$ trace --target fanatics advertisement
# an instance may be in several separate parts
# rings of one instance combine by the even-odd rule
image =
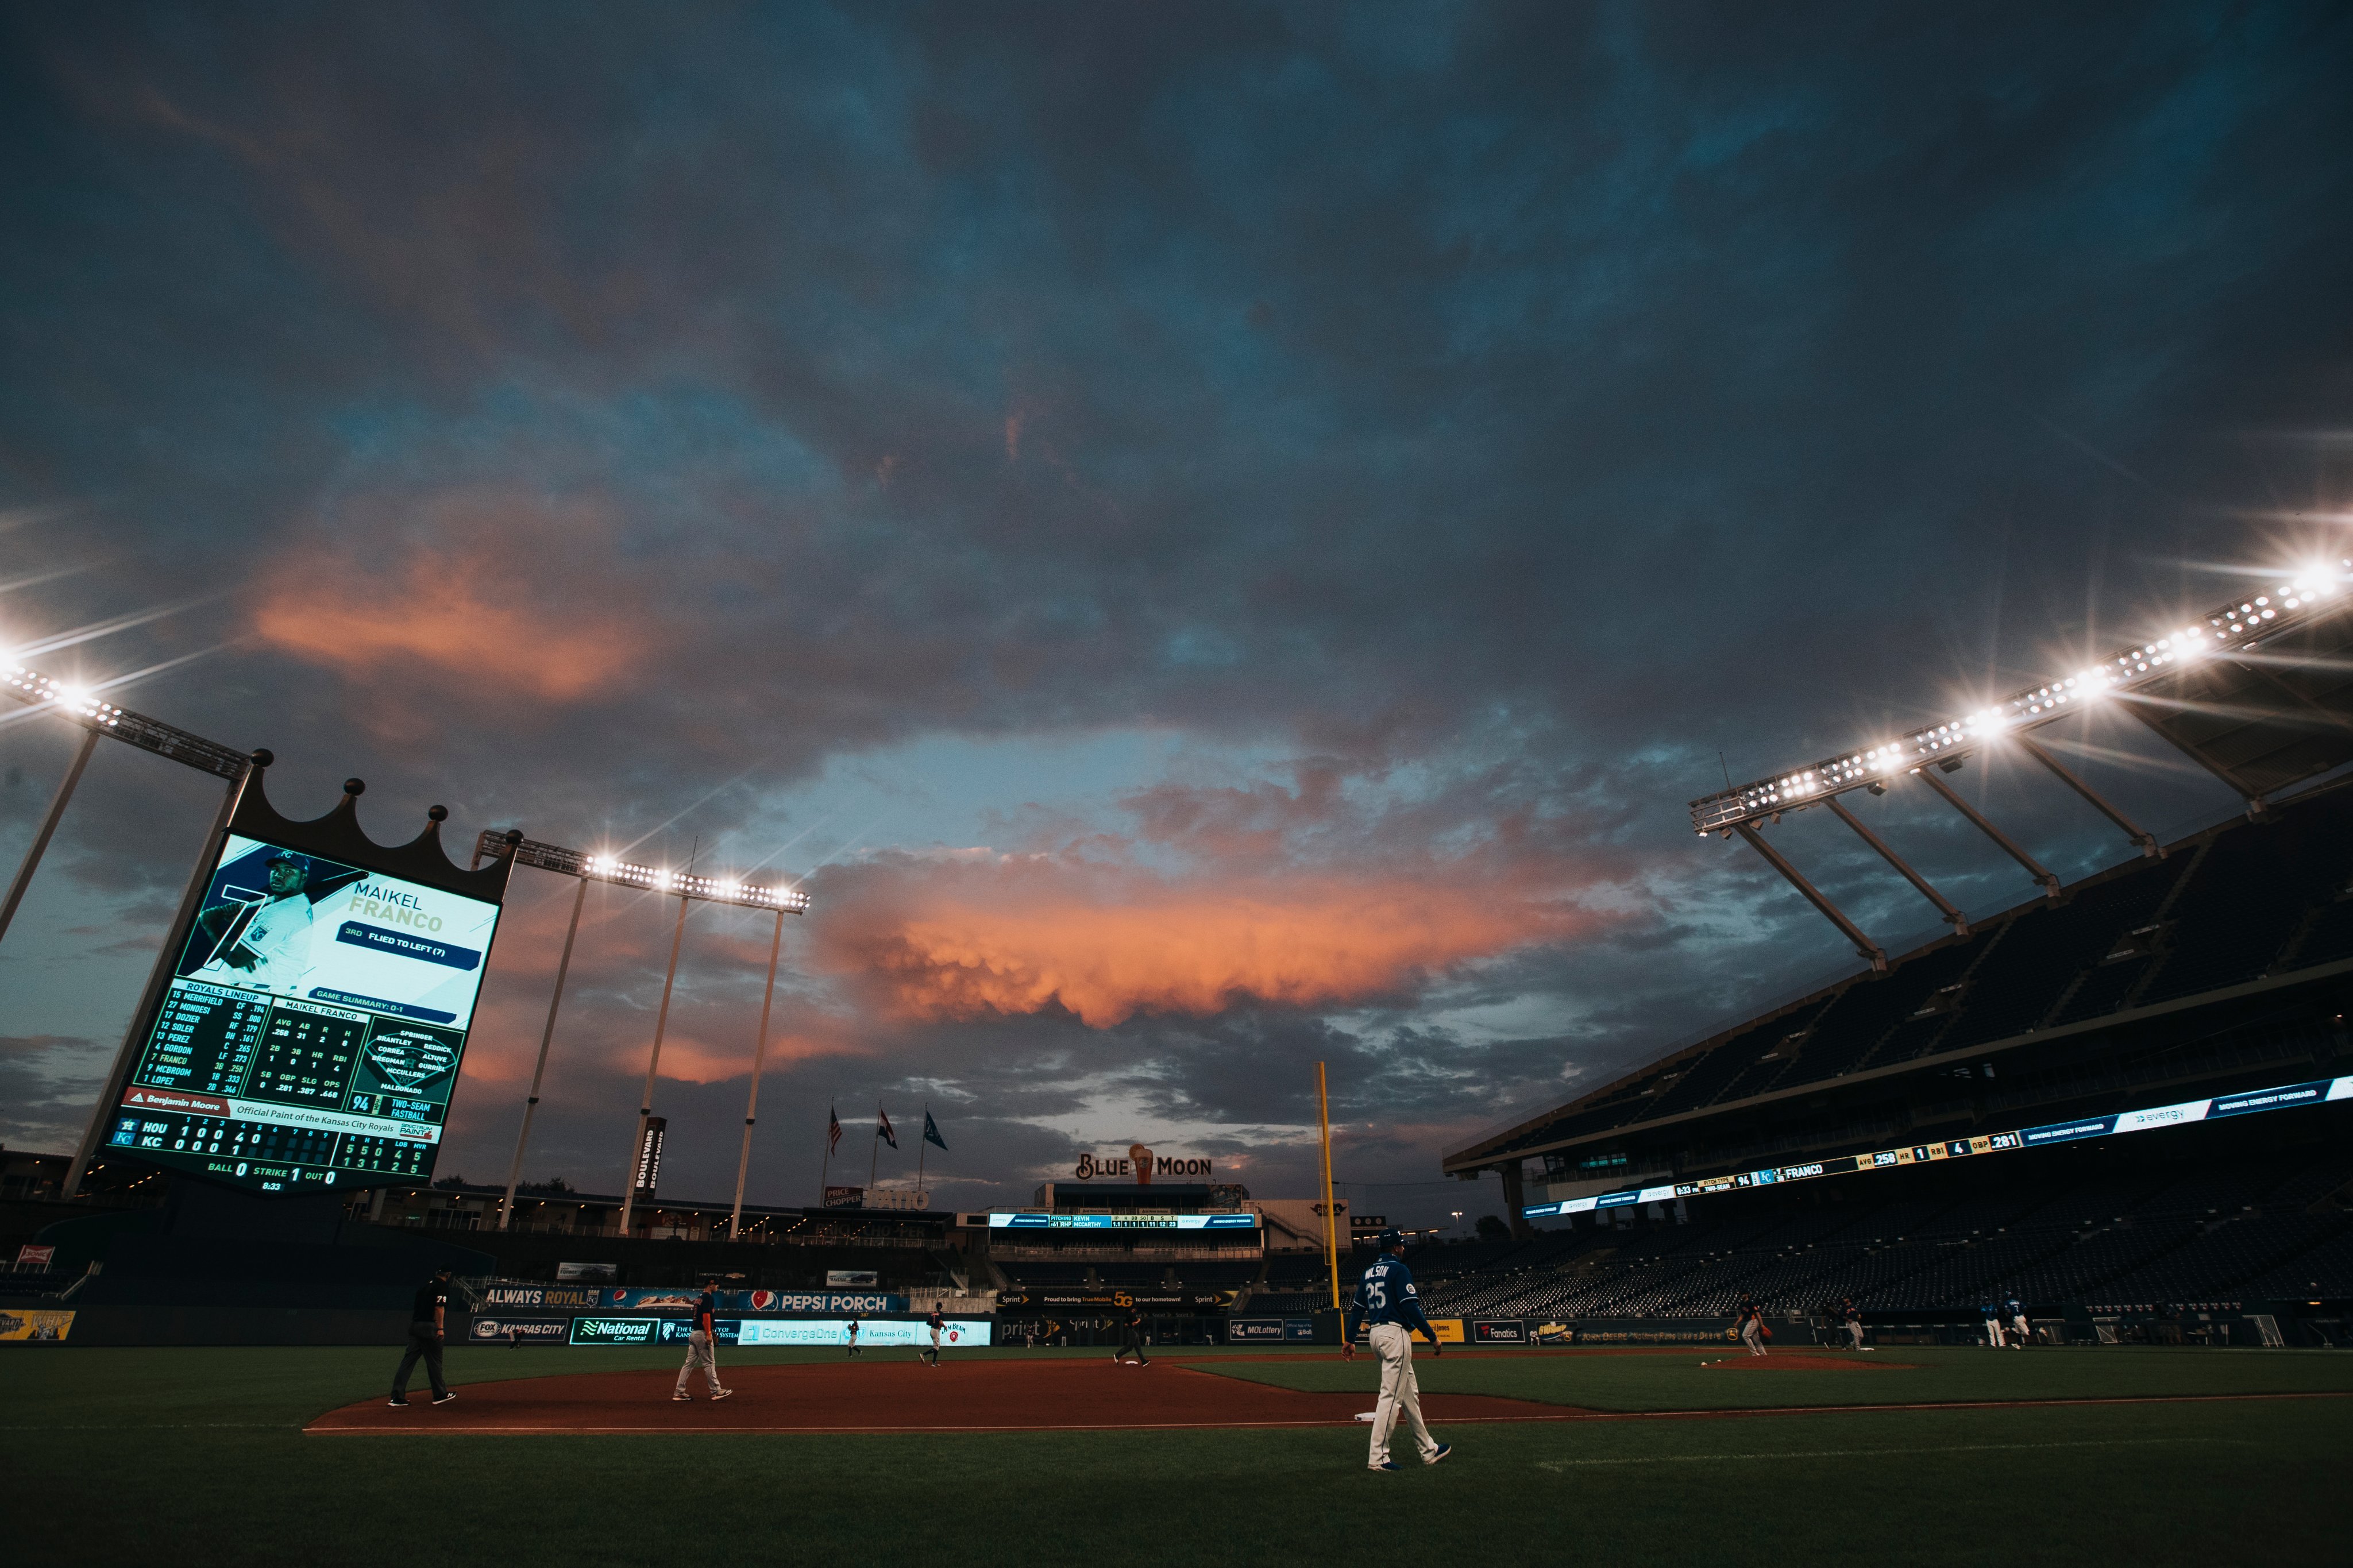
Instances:
[[[227,840],[107,1137],[107,1145],[146,1160],[259,1192],[429,1179],[500,910],[497,905],[232,834]]]
[[[1523,1207],[1524,1218],[1543,1218],[1776,1184],[1823,1176],[1882,1170],[2099,1137],[2145,1131],[2225,1118],[2353,1100],[2353,1076],[2301,1083],[2023,1129],[1752,1172],[1694,1182],[1661,1185]]]

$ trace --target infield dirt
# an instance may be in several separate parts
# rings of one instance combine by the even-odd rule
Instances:
[[[913,1362],[744,1366],[723,1372],[734,1396],[720,1403],[707,1400],[698,1373],[691,1403],[673,1403],[674,1374],[659,1371],[594,1373],[467,1384],[452,1405],[431,1406],[420,1393],[405,1410],[373,1399],[326,1413],[304,1428],[311,1434],[445,1434],[1033,1432],[1349,1425],[1373,1404],[1374,1392],[1305,1392],[1219,1376],[1162,1359],[1142,1367],[1092,1360],[948,1362],[936,1369]],[[1424,1394],[1422,1410],[1430,1422],[1558,1421],[1583,1414],[1572,1407],[1481,1394]]]

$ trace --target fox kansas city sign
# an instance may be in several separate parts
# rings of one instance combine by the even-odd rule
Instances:
[[[1187,1157],[1156,1157],[1150,1148],[1139,1144],[1131,1146],[1125,1158],[1081,1153],[1073,1172],[1081,1182],[1098,1178],[1124,1179],[1146,1185],[1157,1177],[1208,1177],[1212,1173],[1212,1163],[1208,1158]]]

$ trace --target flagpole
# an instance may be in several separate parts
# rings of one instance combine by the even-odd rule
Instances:
[[[832,1127],[838,1123],[838,1113],[829,1103],[828,1113],[828,1123],[825,1143],[825,1153],[821,1160],[820,1192],[820,1206],[823,1206],[826,1184],[829,1173],[829,1160],[833,1146]]]
[[[923,1189],[923,1180],[925,1160],[927,1156],[928,1133],[930,1126],[928,1111],[928,1100],[923,1105],[924,1134],[919,1137],[919,1160],[918,1179],[916,1191],[920,1201]]]
[[[742,1205],[770,1018],[774,984],[780,955],[785,910],[780,908],[776,912],[776,928],[758,1033],[739,1163],[739,1172],[731,1222],[730,1240],[740,1240]]]
[[[1331,1158],[1331,1137],[1328,1112],[1328,1095],[1325,1065],[1321,1061],[1317,1065],[1317,1081],[1324,1200],[1324,1215],[1333,1308],[1337,1311],[1341,1307],[1336,1245],[1336,1218]]]

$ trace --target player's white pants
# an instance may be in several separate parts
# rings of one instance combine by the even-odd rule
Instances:
[[[1861,1352],[1864,1347],[1864,1336],[1862,1325],[1857,1321],[1851,1321],[1846,1326],[1851,1336],[1854,1349]]]
[[[2013,1320],[2011,1331],[2012,1344],[2021,1346],[2031,1340],[2031,1332],[2028,1319],[2022,1314]]]
[[[1760,1326],[1755,1319],[1744,1320],[1740,1331],[1741,1337],[1752,1355],[1761,1356],[1767,1353],[1762,1344]]]
[[[686,1358],[680,1370],[676,1384],[677,1392],[685,1393],[691,1373],[699,1365],[703,1371],[710,1390],[716,1394],[722,1386],[715,1362],[715,1347],[711,1334],[698,1329],[690,1332]]]
[[[2004,1334],[2000,1319],[1989,1318],[1984,1321],[1989,1344],[1993,1348],[2004,1348]]]
[[[1419,1406],[1418,1384],[1411,1363],[1411,1335],[1400,1324],[1384,1323],[1369,1328],[1370,1343],[1381,1364],[1379,1393],[1372,1425],[1368,1465],[1377,1467],[1388,1460],[1390,1436],[1400,1416],[1409,1428],[1420,1456],[1427,1461],[1440,1447],[1425,1426]]]

